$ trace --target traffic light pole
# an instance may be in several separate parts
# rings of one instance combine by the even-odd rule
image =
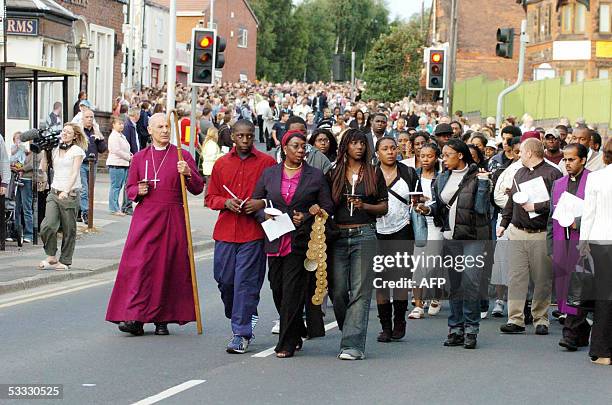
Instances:
[[[512,85],[504,90],[499,94],[497,103],[496,124],[496,128],[498,132],[502,122],[503,98],[510,93],[516,89],[522,84],[524,75],[525,67],[525,62],[526,44],[528,43],[527,30],[527,21],[522,19],[521,26],[520,43],[519,60],[519,64],[517,81]]]

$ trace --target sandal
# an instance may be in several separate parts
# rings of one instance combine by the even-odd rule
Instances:
[[[54,269],[58,262],[50,262],[46,260],[44,260],[39,263],[38,268],[40,270],[50,270]]]
[[[419,307],[415,307],[408,316],[408,319],[420,319],[424,318],[424,311],[423,309]]]
[[[276,355],[277,358],[289,358],[294,356],[294,352],[286,351],[278,351]]]
[[[64,271],[69,270],[69,266],[61,263],[62,262],[59,262],[55,264],[54,269],[60,271]]]

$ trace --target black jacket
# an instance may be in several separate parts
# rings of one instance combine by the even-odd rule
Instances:
[[[288,206],[281,194],[281,179],[283,167],[283,162],[264,170],[258,181],[252,196],[253,199],[262,199],[271,200],[274,207],[292,217],[294,210],[305,214],[304,222],[294,231],[290,233],[292,240],[292,253],[305,254],[310,236],[312,216],[308,211],[312,205],[317,204],[331,216],[333,209],[330,189],[323,172],[304,163],[301,176],[295,194]],[[265,243],[265,253],[277,253],[280,246],[280,238],[270,243],[266,236]],[[265,214],[263,208],[254,215],[260,223],[265,221]]]
[[[473,163],[459,185],[459,193],[456,199],[457,206],[453,234],[453,240],[491,240],[489,207],[490,179],[478,180],[478,167]],[[442,226],[442,230],[449,230],[449,215],[450,209],[441,201],[441,193],[449,179],[452,171],[446,170],[437,177],[433,185],[433,199],[435,203],[431,205],[432,213],[436,226]]]

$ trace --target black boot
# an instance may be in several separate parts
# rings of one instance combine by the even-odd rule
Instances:
[[[121,332],[129,333],[135,336],[141,336],[144,334],[143,323],[138,321],[125,321],[119,323],[118,328]]]
[[[393,329],[391,338],[397,340],[401,339],[405,336],[406,330],[406,314],[407,310],[408,302],[407,300],[394,300],[393,303],[394,316],[393,323]]]
[[[155,335],[169,335],[169,332],[167,327],[167,323],[155,323],[156,328],[155,331]]]
[[[378,311],[378,315],[382,328],[382,330],[377,338],[378,342],[390,342],[392,334],[392,305],[389,301],[388,303],[380,304],[377,305]]]

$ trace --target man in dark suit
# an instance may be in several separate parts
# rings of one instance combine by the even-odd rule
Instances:
[[[379,138],[385,137],[388,117],[383,113],[379,112],[373,115],[371,119],[371,129],[366,135],[369,145],[371,151],[373,155],[373,159],[374,163],[378,163],[375,161],[377,160],[374,154],[375,150],[375,146]]]
[[[139,112],[139,118],[137,121],[137,131],[139,143],[142,148],[146,147],[150,139],[150,136],[148,132],[148,121],[150,116],[149,111],[150,106],[148,101],[143,101],[141,105],[141,109]]]
[[[142,148],[140,142],[137,130],[137,124],[139,120],[140,116],[140,110],[137,108],[131,108],[128,113],[128,117],[125,121],[123,133],[130,145],[130,153],[135,154]]]

